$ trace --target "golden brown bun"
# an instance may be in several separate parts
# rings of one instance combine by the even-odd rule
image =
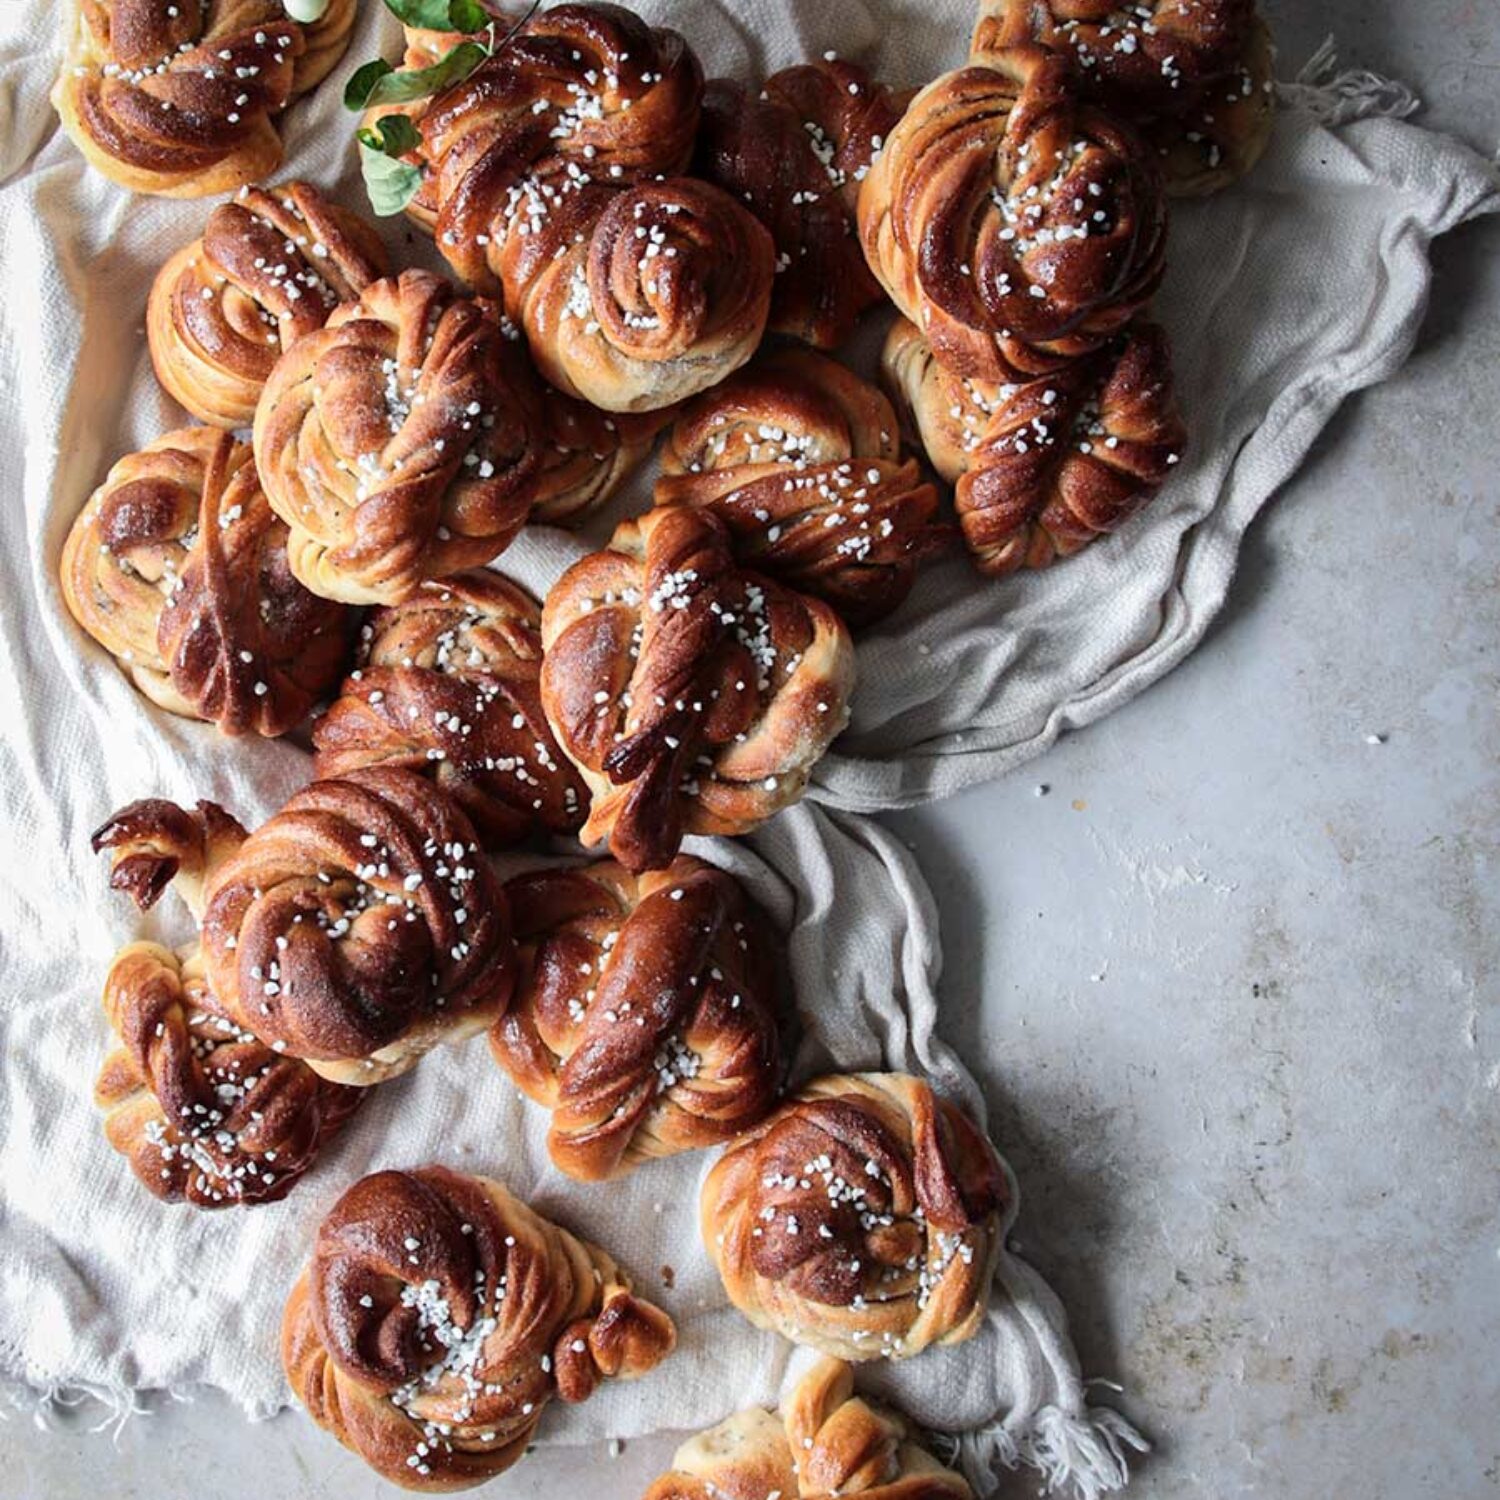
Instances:
[[[232,190],[271,174],[281,162],[282,146],[274,121],[292,98],[317,84],[335,66],[347,45],[358,0],[332,0],[322,18],[307,26],[289,20],[279,0],[180,0],[170,7],[157,0],[76,0],[62,68],[51,98],[66,131],[93,166],[121,185],[138,192],[177,197],[201,197]]]
[[[732,1300],[751,1322],[840,1359],[910,1358],[929,1346],[961,1342],[979,1331],[1001,1242],[1008,1183],[992,1147],[967,1117],[914,1077],[901,1074],[830,1075],[811,1084],[726,1151],[705,1179],[700,1204],[702,1238]]]
[[[270,503],[290,526],[289,554],[293,571],[316,594],[353,603],[398,603],[425,581],[487,562],[505,550],[528,516],[540,467],[537,437],[507,374],[504,333],[490,306],[458,292],[449,282],[424,271],[410,270],[367,286],[359,302],[339,307],[322,330],[299,340],[277,361],[260,398],[253,427],[256,460]]]
[[[916,1442],[910,1426],[899,1414],[855,1396],[851,1368],[839,1359],[822,1358],[800,1379],[776,1415],[757,1409],[741,1412],[685,1443],[675,1454],[673,1470],[655,1481],[642,1500],[820,1500],[855,1495],[871,1500],[972,1500],[972,1490],[961,1476],[943,1467]]]
[[[769,329],[823,348],[834,348],[848,339],[860,314],[883,299],[882,290],[865,262],[854,221],[859,186],[904,109],[906,100],[875,82],[863,69],[844,61],[826,60],[784,69],[768,78],[759,93],[732,79],[714,79],[707,85],[695,168],[699,174],[742,200],[771,232],[778,258]]]
[[[516,998],[491,1030],[491,1050],[517,1086],[553,1112],[547,1144],[554,1163],[574,1179],[598,1180],[622,1174],[646,1160],[720,1143],[762,1119],[775,1097],[781,1070],[776,952],[780,936],[731,876],[689,856],[679,856],[665,871],[635,877],[615,862],[523,874],[506,885],[522,961]]]
[[[293,576],[288,557],[288,529],[271,510],[257,477],[249,446],[204,426],[169,433],[117,462],[76,519],[63,548],[60,579],[64,601],[82,628],[118,660],[138,688],[158,705],[176,714],[213,723],[227,734],[279,735],[294,727],[337,681],[346,652],[350,612],[311,593]]]
[[[591,786],[592,810],[580,837],[589,846],[607,840],[615,858],[634,871],[670,865],[685,833],[742,834],[799,798],[816,763],[847,720],[855,657],[847,628],[830,607],[736,566],[726,528],[712,514],[685,507],[658,508],[617,528],[609,548],[583,559],[568,570],[548,594],[543,613],[543,705],[559,742]]]
[[[470,286],[502,298],[505,313],[526,338],[539,371],[559,390],[609,412],[660,411],[712,384],[749,359],[765,330],[776,256],[767,232],[734,197],[681,173],[691,157],[702,92],[701,66],[679,34],[651,26],[617,5],[563,4],[536,15],[496,57],[421,109],[422,159],[429,169],[415,212],[434,223],[437,247]]]
[[[1091,99],[1142,129],[1160,156],[1169,192],[1177,196],[1202,196],[1230,185],[1253,168],[1268,142],[1274,114],[1272,41],[1253,0],[1158,0],[1122,9],[1117,0],[983,0],[972,46],[976,57],[1034,41],[1072,57],[1081,90]]]
[[[1154,155],[1140,136],[1079,97],[1069,60],[1037,45],[1005,49],[934,81],[916,96],[862,185],[859,206],[860,235],[871,267],[901,311],[927,334],[938,358],[959,375],[997,382],[1046,373],[1107,341],[1143,307],[1162,280],[1167,222],[1161,180]]]
[[[506,284],[506,306],[524,330],[539,371],[557,388],[612,413],[650,412],[674,405],[714,385],[750,359],[764,336],[774,274],[775,252],[768,232],[741,204],[716,187],[686,176],[645,182],[613,192],[582,241],[561,232],[527,238],[514,275]]]
[[[432,100],[422,119],[423,150],[436,176],[437,244],[463,278],[478,289],[496,292],[507,284],[531,279],[508,262],[548,257],[555,222],[559,235],[587,228],[616,191],[645,180],[676,176],[690,165],[704,81],[698,59],[682,36],[612,4],[560,4],[542,11],[493,59]],[[547,249],[528,256],[523,241],[537,234],[549,238]]]
[[[887,377],[901,398],[935,468],[956,485],[956,503],[964,538],[980,570],[996,577],[1023,567],[1038,568],[1079,551],[1100,536],[1117,530],[1154,498],[1185,450],[1187,434],[1175,403],[1170,346],[1159,326],[1138,321],[1100,349],[1038,379],[1002,385],[963,379],[944,369],[917,328],[903,319],[893,328],[883,355]]]
[[[630,1293],[628,1280],[606,1253],[536,1214],[497,1182],[432,1166],[407,1172],[383,1171],[358,1181],[334,1206],[319,1230],[310,1265],[293,1287],[282,1326],[282,1358],[292,1389],[311,1417],[386,1479],[413,1490],[444,1491],[471,1487],[505,1471],[524,1454],[548,1401],[582,1402],[606,1378],[632,1379],[653,1369],[675,1346],[675,1329],[664,1312]]]
[[[126,1156],[137,1179],[158,1198],[208,1209],[277,1201],[294,1186],[366,1094],[321,1078],[301,1061],[278,1054],[222,1013],[206,983],[196,944],[184,959],[154,942],[136,942],[117,953],[106,978],[103,1007],[121,1045],[107,1056],[94,1087],[95,1104],[105,1113],[104,1132],[112,1148]]]
[[[407,1070],[435,1044],[458,1041],[486,1028],[509,1002],[515,978],[515,955],[505,898],[480,850],[472,827],[454,802],[424,777],[403,769],[366,769],[310,784],[249,838],[208,879],[201,937],[210,985],[228,1017],[338,1083],[373,1084]]]
[[[541,608],[525,591],[492,571],[479,569],[424,583],[406,602],[379,610],[365,623],[356,671],[345,682],[341,695],[314,727],[315,775],[322,780],[368,766],[399,767],[429,776],[459,803],[489,848],[516,844],[536,832],[575,832],[585,818],[588,790],[554,739],[540,704]]]
[[[655,493],[657,506],[684,505],[712,512],[726,524],[739,562],[832,605],[852,626],[866,624],[892,612],[909,593],[920,561],[946,534],[935,522],[939,495],[922,477],[915,460],[901,456],[897,415],[881,391],[832,360],[807,350],[784,349],[763,355],[719,386],[688,403],[670,432]]]
[[[357,300],[364,288],[387,271],[386,255],[379,237],[365,220],[328,200],[311,184],[293,181],[272,188],[248,187],[210,213],[203,235],[168,260],[155,279],[148,303],[146,328],[154,367],[163,387],[199,420],[225,428],[249,427],[260,392],[279,355],[298,338],[321,327],[340,302]]]

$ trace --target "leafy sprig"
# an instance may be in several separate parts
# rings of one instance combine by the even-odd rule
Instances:
[[[418,69],[397,69],[381,58],[362,65],[349,79],[344,91],[344,107],[357,112],[388,105],[401,106],[432,96],[463,80],[507,45],[529,21],[539,7],[538,0],[502,35],[498,35],[497,19],[476,0],[385,0],[386,7],[408,27],[460,34],[466,36],[430,66]],[[401,113],[382,116],[356,133],[367,196],[376,215],[391,216],[401,213],[421,189],[424,167],[404,159],[420,148],[422,138],[417,123]]]

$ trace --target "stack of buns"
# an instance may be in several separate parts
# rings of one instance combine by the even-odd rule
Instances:
[[[1269,41],[1250,0],[1043,0],[983,0],[967,65],[905,93],[830,55],[750,84],[705,76],[687,40],[610,3],[565,3],[531,16],[454,83],[367,111],[367,128],[401,115],[419,181],[406,209],[457,277],[394,267],[375,225],[308,182],[263,183],[282,157],[276,116],[339,60],[356,7],[334,0],[295,23],[274,0],[84,0],[54,101],[89,162],[137,192],[232,195],[160,269],[145,316],[159,383],[195,419],[116,461],[74,521],[59,568],[66,607],[155,707],[236,734],[311,738],[311,781],[253,831],[214,803],[135,802],[99,828],[115,887],[146,909],[173,888],[195,926],[186,946],[132,942],[108,970],[103,1005],[116,1039],[95,1088],[108,1140],[156,1197],[207,1208],[273,1203],[303,1179],[371,1088],[484,1030],[497,1066],[548,1115],[551,1159],[571,1179],[597,1184],[671,1154],[724,1145],[701,1190],[702,1244],[746,1319],[825,1354],[778,1413],[743,1412],[685,1446],[650,1497],[969,1496],[896,1415],[855,1397],[849,1363],[911,1357],[971,1338],[982,1322],[1015,1191],[995,1148],[964,1113],[907,1074],[830,1075],[785,1094],[793,1015],[776,925],[727,871],[681,852],[686,835],[745,835],[801,797],[850,714],[858,632],[900,610],[924,560],[960,536],[985,575],[1045,566],[1120,528],[1165,482],[1185,447],[1165,334],[1148,316],[1165,268],[1168,193],[1212,192],[1250,168],[1266,141]],[[285,1369],[308,1412],[385,1477],[418,1490],[477,1485],[522,1456],[549,1400],[583,1401],[603,1379],[642,1376],[671,1354],[676,1332],[607,1253],[536,1213],[496,1181],[431,1165],[356,1181],[330,1209],[285,1311]],[[665,434],[652,500],[536,599],[494,566],[527,523],[582,524],[609,502]],[[899,312],[882,360],[890,397],[830,355],[888,301]],[[463,38],[407,27],[406,67],[429,68]],[[597,851],[500,880],[492,852]],[[955,508],[901,443],[903,415]]]

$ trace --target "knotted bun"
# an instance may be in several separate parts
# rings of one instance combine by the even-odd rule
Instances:
[[[944,1467],[918,1444],[910,1424],[900,1414],[855,1395],[852,1369],[842,1361],[826,1358],[818,1360],[796,1384],[776,1414],[757,1408],[741,1412],[683,1444],[674,1457],[674,1468],[650,1486],[643,1500],[793,1500],[823,1500],[859,1494],[869,1500],[972,1500],[972,1491],[963,1477]]]
[[[765,229],[736,200],[703,182],[679,175],[691,159],[703,86],[701,67],[681,36],[608,4],[562,4],[532,18],[497,55],[420,109],[421,161],[427,172],[414,213],[433,223],[438,248],[470,286],[499,297],[546,378],[564,392],[615,413],[659,410],[715,382],[750,357],[765,330],[775,253]]]
[[[472,826],[446,794],[411,770],[363,769],[309,785],[248,839],[209,880],[201,936],[210,984],[227,1015],[271,1044],[339,1083],[372,1084],[407,1070],[432,1046],[472,1035],[489,1025],[509,1001],[515,978],[515,953],[504,896],[482,856]]]
[[[654,510],[617,528],[609,548],[585,558],[568,570],[549,593],[543,612],[543,705],[560,743],[592,790],[592,810],[580,837],[590,845],[606,840],[616,859],[635,872],[669,866],[685,833],[744,833],[800,796],[817,761],[846,722],[855,666],[848,629],[828,606],[736,566],[724,524],[706,512],[674,506]]]
[[[538,1215],[496,1181],[433,1167],[376,1173],[359,1181],[335,1204],[319,1230],[310,1265],[293,1288],[282,1323],[282,1358],[292,1389],[314,1420],[385,1478],[412,1490],[455,1490],[479,1484],[509,1468],[525,1453],[548,1401],[583,1402],[605,1378],[632,1379],[653,1369],[675,1346],[675,1328],[665,1313],[631,1293],[628,1280],[606,1253]]]
[[[822,348],[835,348],[849,337],[860,314],[882,299],[882,290],[865,262],[854,221],[859,188],[906,103],[854,64],[832,59],[787,68],[769,77],[758,94],[734,79],[713,79],[707,86],[695,169],[747,205],[772,234],[778,261],[768,328]]]
[[[759,356],[752,364],[685,407],[669,434],[654,495],[657,506],[687,506],[713,513],[726,525],[740,563],[830,604],[854,627],[871,622],[893,611],[909,593],[920,561],[945,535],[935,521],[939,495],[921,476],[916,460],[902,457],[896,413],[880,390],[833,361],[807,350],[786,349]]]
[[[256,459],[269,501],[290,527],[289,554],[293,570],[314,593],[354,603],[395,603],[411,595],[422,582],[489,561],[505,549],[528,517],[540,466],[536,435],[506,373],[505,334],[489,306],[461,294],[442,278],[417,269],[368,285],[358,302],[339,307],[322,330],[300,339],[277,361],[260,398],[253,427]]]
[[[59,572],[64,601],[81,628],[114,656],[144,695],[169,712],[214,723],[226,734],[281,735],[301,721],[318,698],[335,684],[343,667],[350,621],[343,607],[314,595],[294,577],[288,556],[289,530],[273,513],[259,482],[250,447],[206,426],[169,433],[118,461],[81,511],[64,544]]]
[[[428,775],[461,806],[489,847],[505,847],[538,832],[571,833],[584,821],[588,791],[557,744],[542,710],[539,687],[542,656],[539,606],[518,586],[483,568],[425,583],[406,602],[377,611],[364,627],[357,669],[344,683],[342,694],[314,727],[315,776],[328,779],[367,766],[399,767]]]
[[[506,885],[522,961],[516,999],[491,1030],[492,1051],[518,1087],[552,1111],[548,1151],[561,1170],[583,1181],[623,1174],[643,1161],[721,1142],[758,1121],[771,1106],[780,1079],[779,1012],[774,929],[731,876],[691,857],[679,856],[666,870],[637,877],[613,862],[522,875]]]
[[[274,120],[290,101],[328,75],[346,48],[357,8],[356,0],[332,0],[319,20],[304,25],[290,20],[279,0],[94,0],[79,0],[52,100],[66,131],[93,166],[131,191],[178,197],[198,197],[228,191],[271,174],[281,162],[282,145]]]
[[[700,1207],[703,1239],[732,1301],[752,1322],[838,1358],[855,1361],[911,1357],[932,1345],[957,1343],[974,1335],[982,1322],[1001,1241],[1009,1184],[993,1148],[960,1110],[936,1097],[926,1083],[901,1073],[825,1077],[809,1085],[726,1151],[704,1182]]]
[[[893,329],[884,352],[887,375],[903,399],[935,467],[956,485],[956,504],[964,537],[980,570],[997,577],[1023,567],[1038,568],[1079,551],[1100,536],[1115,531],[1152,500],[1183,454],[1188,436],[1175,404],[1170,350],[1165,333],[1156,325],[1138,321],[1099,350],[1038,379],[1002,385],[962,379],[943,368],[916,327],[902,320]]]
[[[1274,50],[1268,28],[1257,14],[1254,0],[1145,0],[1122,8],[1116,0],[983,0],[972,44],[976,58],[1024,43],[1037,42],[1071,57],[1081,89],[1092,100],[1141,127],[1161,159],[1169,192],[1183,197],[1217,192],[1253,168],[1268,143],[1274,111],[1273,80]]]
[[[104,988],[104,1009],[120,1044],[105,1060],[94,1089],[95,1103],[105,1114],[104,1131],[111,1146],[127,1158],[136,1177],[155,1197],[207,1209],[270,1202],[287,1194],[365,1096],[363,1092],[321,1078],[302,1061],[278,1054],[222,1013],[208,987],[196,944],[183,957],[151,941],[125,947],[112,962]]]
[[[871,267],[901,311],[927,334],[937,358],[959,375],[998,382],[1052,372],[1068,359],[1097,349],[1132,319],[1156,289],[1163,274],[1166,224],[1162,184],[1154,155],[1134,131],[1080,98],[1068,59],[1036,45],[1003,50],[935,80],[916,96],[862,185],[859,208],[861,238]]]
[[[273,188],[247,188],[211,212],[202,236],[169,259],[155,278],[148,303],[146,326],[153,365],[164,388],[201,421],[225,428],[244,428],[252,422],[258,397],[279,355],[300,337],[322,327],[339,303],[356,300],[368,285],[386,273],[387,259],[380,238],[365,220],[329,200],[308,182],[292,181]]]

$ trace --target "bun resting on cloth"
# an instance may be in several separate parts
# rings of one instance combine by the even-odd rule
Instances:
[[[711,514],[686,507],[666,507],[621,524],[607,549],[580,560],[553,586],[543,607],[543,705],[561,746],[579,768],[591,791],[592,807],[580,838],[589,846],[607,841],[613,856],[633,872],[667,867],[686,833],[741,834],[799,798],[816,763],[847,721],[855,658],[848,629],[829,606],[736,566],[726,527]]]
[[[74,16],[52,100],[64,129],[93,167],[132,191],[175,197],[208,197],[266,177],[280,165],[283,147],[274,120],[292,99],[315,86],[333,69],[346,49],[358,0],[331,0],[318,21],[298,24],[276,0],[81,0],[61,10]]]
[[[1165,199],[1155,155],[1135,131],[1080,97],[1069,59],[1039,46],[1017,46],[937,78],[916,96],[862,185],[858,207],[861,238],[869,264],[899,309],[927,335],[939,360],[959,375],[998,382],[1048,373],[1069,359],[1098,348],[1133,318],[1154,293],[1163,275],[1166,237]]]
[[[606,1379],[631,1379],[647,1373],[674,1349],[676,1332],[666,1313],[631,1293],[629,1281],[607,1253],[543,1218],[494,1180],[432,1166],[365,1176],[339,1199],[319,1228],[310,1263],[293,1288],[284,1315],[280,1347],[288,1381],[311,1417],[386,1479],[409,1489],[439,1491],[469,1488],[505,1471],[523,1456],[551,1399],[581,1403]]]
[[[773,1103],[783,1070],[778,1031],[784,1007],[774,958],[779,935],[732,876],[690,856],[678,856],[667,869],[635,876],[614,861],[520,875],[506,885],[520,952],[520,975],[514,1002],[490,1030],[493,1054],[517,1086],[552,1111],[548,1149],[559,1170],[586,1182],[621,1175],[647,1160],[723,1142],[761,1119]]]
[[[700,1204],[701,1235],[731,1300],[751,1322],[837,1358],[855,1361],[910,1358],[931,1346],[962,1342],[981,1326],[1000,1249],[1009,1182],[994,1149],[962,1111],[938,1098],[926,1083],[905,1074],[832,1075],[813,1082],[728,1148],[704,1181]]]
[[[146,326],[153,365],[161,385],[200,421],[233,430],[250,426],[261,391],[279,355],[304,334],[320,329],[337,306],[354,299],[388,270],[385,248],[371,225],[304,182],[292,181],[272,187],[247,187],[211,212],[202,235],[168,260],[155,278],[148,302]]]
[[[1183,455],[1189,437],[1176,405],[1169,343],[1162,328],[1142,320],[1132,324],[1099,349],[1039,378],[999,384],[963,378],[943,368],[917,327],[902,319],[894,326],[885,347],[884,368],[936,470],[956,485],[955,500],[963,536],[980,571],[993,576],[1047,565],[1120,528],[1153,499]]]
[[[515,979],[515,953],[504,895],[480,852],[476,835],[456,803],[428,779],[405,769],[370,768],[310,784],[248,838],[208,879],[201,936],[209,984],[227,1015],[281,1052],[305,1059],[316,1072],[341,1083],[373,1084],[408,1070],[434,1045],[461,1040],[486,1028],[509,1002]]]
[[[652,1483],[642,1500],[818,1500],[857,1495],[869,1500],[972,1500],[973,1492],[962,1476],[946,1468],[918,1444],[910,1424],[898,1413],[855,1395],[851,1366],[827,1356],[818,1360],[798,1381],[776,1414],[757,1408],[741,1412],[684,1443],[674,1457],[672,1470]]]
[[[226,734],[279,735],[294,727],[336,682],[343,668],[352,621],[347,610],[308,591],[291,572],[287,528],[267,504],[248,445],[210,427],[173,431],[118,461],[82,509],[64,544],[59,572],[63,599],[78,624],[112,655],[147,698],[172,713],[213,723]]]
[[[313,592],[355,604],[398,603],[425,580],[488,562],[505,550],[529,515],[541,466],[536,433],[507,373],[506,336],[493,309],[426,271],[410,270],[367,286],[359,301],[338,308],[323,329],[300,339],[278,360],[260,397],[253,426],[256,460],[268,498],[292,531],[288,548],[293,571]]]
[[[424,583],[404,602],[377,610],[363,627],[357,663],[340,695],[314,726],[315,776],[326,779],[368,766],[398,767],[427,775],[459,804],[489,848],[507,847],[539,833],[574,833],[585,817],[588,792],[574,767],[558,747],[541,707],[541,607],[520,587],[490,570],[477,569]]]
[[[107,1056],[94,1086],[94,1102],[104,1113],[104,1132],[112,1148],[126,1156],[137,1179],[158,1198],[210,1208],[278,1201],[300,1180],[366,1093],[322,1078],[299,1059],[280,1055],[222,1013],[207,984],[196,943],[181,955],[153,942],[136,942],[119,951],[112,963],[104,987],[104,1009],[120,1045]]]

